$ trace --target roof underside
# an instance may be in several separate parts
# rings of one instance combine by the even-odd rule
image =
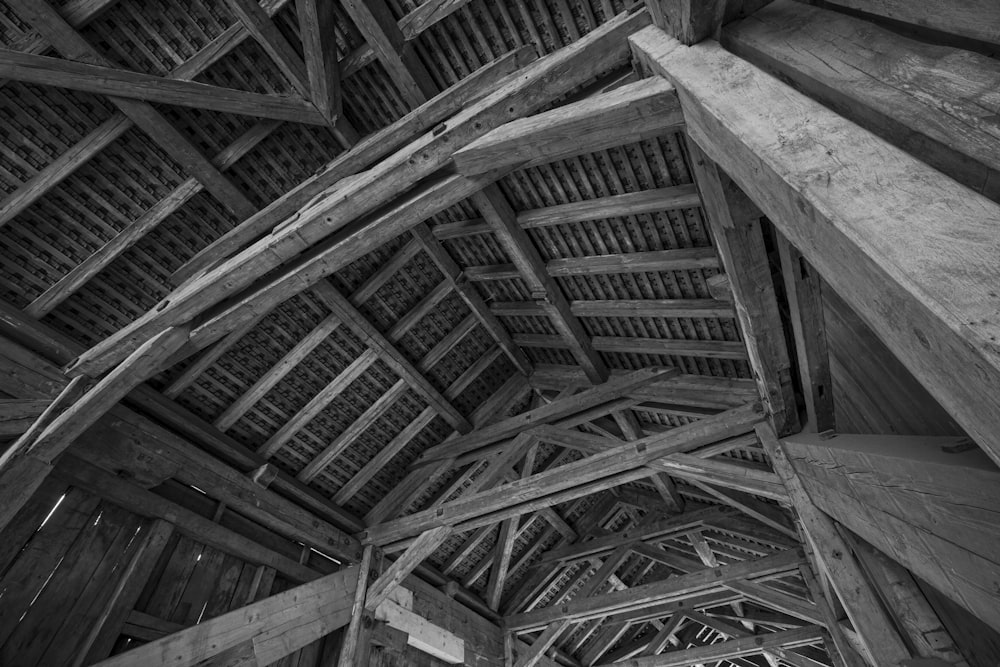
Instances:
[[[242,221],[211,193],[191,186],[189,175],[146,133],[131,123],[104,96],[6,80],[0,84],[0,187],[5,201],[0,206],[0,287],[3,299],[90,348],[156,306],[174,287],[171,276],[202,249]],[[331,461],[307,477],[310,486],[358,516],[366,516],[403,478],[418,455],[452,435],[455,422],[432,409],[425,393],[400,377],[398,363],[372,351],[363,329],[332,317],[327,300],[310,290],[291,298],[238,333],[165,370],[149,383],[250,449],[267,452],[275,465],[297,476],[334,442],[342,447]],[[431,240],[406,232],[330,276],[329,281],[469,423],[478,427],[553,400],[573,382],[582,388],[590,385],[495,235],[478,224],[483,214],[468,199],[427,220]],[[700,401],[684,405],[646,400],[631,407],[645,433],[658,433],[754,399],[756,392],[731,303],[713,300],[707,280],[721,271],[716,257],[693,268],[568,268],[554,277],[612,372],[671,365],[687,376],[732,379],[729,383],[704,380]],[[68,0],[60,10],[95,49],[121,69],[163,76],[215,49],[215,56],[193,80],[230,88],[295,96],[295,89],[259,43],[241,30],[227,3],[190,0],[150,3]],[[420,2],[387,0],[413,51],[442,90],[513,50],[529,45],[541,56],[566,46],[628,7],[620,0],[470,0],[431,25],[407,20]],[[236,161],[216,160],[232,183],[258,210],[283,195],[346,150],[330,126],[305,125],[154,103],[153,107],[209,158],[247,141]],[[678,132],[507,173],[498,188],[519,214],[576,202],[693,184],[683,133]],[[700,206],[688,204],[639,214],[524,226],[544,261],[713,246]],[[649,553],[631,552],[604,587],[609,590],[636,586],[702,567],[764,557],[796,543],[773,531],[754,534],[707,527],[648,541]],[[363,137],[394,122],[412,108],[341,5],[335,2],[337,55],[343,63],[343,116]],[[553,506],[566,523],[595,537],[664,518],[670,514],[654,485],[644,480]],[[672,615],[584,621],[558,645],[577,659],[628,654],[629,647],[645,645]],[[484,599],[500,526],[455,534],[429,557],[430,563]],[[535,572],[534,563],[568,539],[541,512],[521,517],[504,587],[506,602]],[[431,255],[443,248],[530,360],[530,376],[508,355]],[[707,608],[713,619],[747,628],[786,629],[802,622],[747,599]],[[601,565],[593,559],[560,565],[536,599],[512,612],[549,606],[572,596]],[[489,465],[476,463],[444,475],[400,511],[408,514],[457,496]],[[0,41],[4,48],[54,55],[13,8],[0,3]],[[38,178],[81,145],[94,146],[96,133],[115,134],[69,174],[37,190]],[[275,25],[294,48],[301,50],[296,2],[265,1]],[[727,634],[690,618],[678,627],[672,643],[681,648],[721,641]],[[678,477],[674,480],[688,512],[722,503],[716,495]],[[682,317],[650,306],[639,314],[616,312],[614,302],[668,300],[692,301]],[[535,471],[579,460],[585,453],[543,443],[536,453]],[[744,444],[715,455],[757,470],[770,470],[762,448]],[[797,570],[761,583],[804,602],[812,598]],[[158,221],[107,260],[99,258],[152,214]],[[101,269],[66,292],[60,286],[97,261]],[[624,437],[607,418],[579,429]],[[590,93],[630,75],[623,70],[608,73]],[[804,655],[828,664],[821,650],[802,649]],[[723,664],[762,664],[749,657]],[[772,500],[754,500],[781,512]]]

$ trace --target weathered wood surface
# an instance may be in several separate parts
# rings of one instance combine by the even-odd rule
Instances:
[[[864,20],[794,2],[779,0],[745,20],[724,29],[721,42],[729,49],[778,76],[842,114],[974,190],[1000,202],[1000,129],[989,119],[1000,111],[1000,76],[993,58],[956,48],[909,39]],[[932,17],[948,11],[941,7],[932,11]],[[989,21],[985,13],[980,20]]]
[[[988,582],[1000,580],[1000,560],[995,553],[1000,537],[997,527],[1000,510],[1000,473],[985,454],[963,438],[922,438],[910,436],[860,436],[840,435],[825,441],[816,436],[791,436],[784,449],[805,490],[823,510],[995,628],[1000,629],[999,596]]]
[[[805,487],[800,476],[790,463],[783,445],[779,443],[769,427],[759,425],[757,432],[776,470],[785,483],[804,532],[823,571],[829,579],[863,644],[877,664],[896,665],[912,657],[908,648],[882,607],[876,592],[869,583],[859,563],[840,534],[834,521],[815,504],[812,496]]]
[[[1000,385],[1000,353],[994,342],[1000,335],[996,318],[997,297],[992,287],[1000,279],[995,258],[1000,252],[1000,237],[996,233],[1000,207],[790,88],[710,41],[686,48],[652,27],[630,38],[639,58],[655,71],[670,78],[679,92],[691,138],[740,185],[778,228],[847,302],[855,309],[906,366],[994,459],[1000,461],[1000,397],[992,388]]]
[[[524,168],[576,155],[637,142],[681,128],[683,122],[679,102],[671,86],[663,80],[646,79],[533,116],[517,120],[499,127],[457,151],[453,157],[456,168],[463,174],[479,174],[499,169]]]
[[[772,0],[646,0],[646,4],[653,18],[654,24],[684,44],[690,45],[715,36],[722,25],[753,13]]]
[[[631,659],[615,663],[629,667],[682,667],[695,664],[709,664],[722,660],[737,659],[744,656],[756,655],[774,649],[786,649],[818,643],[823,639],[823,629],[817,626],[808,626],[803,628],[746,637],[683,650],[671,651],[655,656]]]
[[[238,610],[233,611],[98,663],[102,667],[111,667],[142,664],[196,665],[223,652],[250,643],[250,659],[261,664],[270,664],[347,623],[350,616],[350,601],[357,582],[358,567],[352,567],[278,594]]]
[[[1000,7],[990,0],[827,0],[832,4],[861,11],[866,13],[920,26],[926,26],[940,31],[987,42],[995,45],[1000,43]]]

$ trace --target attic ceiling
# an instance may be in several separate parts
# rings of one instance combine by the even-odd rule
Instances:
[[[0,287],[4,301],[68,337],[82,350],[98,345],[167,300],[203,249],[352,150],[364,138],[393,125],[427,98],[492,65],[501,75],[573,43],[633,5],[616,0],[544,0],[428,2],[386,2],[404,42],[388,57],[358,18],[368,11],[353,1],[329,5],[341,78],[342,111],[335,121],[293,122],[157,102],[128,103],[104,94],[13,80],[0,81],[0,188]],[[456,435],[573,395],[593,385],[580,360],[475,196],[432,215],[272,309],[256,312],[231,333],[162,370],[149,385],[369,525],[438,506],[460,496],[485,475],[495,484],[583,459],[587,453],[541,440],[500,474],[487,459],[449,468],[398,507],[385,506],[422,453]],[[681,375],[573,428],[619,440],[656,435],[758,399],[731,299],[709,282],[723,272],[700,203],[683,131],[671,132],[508,172],[496,186],[594,350],[592,357],[615,377],[649,367],[675,367]],[[713,519],[693,528],[653,535],[625,554],[598,591],[623,590],[699,570],[767,557],[799,544],[782,509],[773,499],[720,488],[690,473],[641,479],[516,518],[499,613],[519,614],[578,598],[612,551],[566,560],[545,560],[555,549],[709,510]],[[275,32],[253,33],[234,10],[247,2],[68,0],[53,9],[82,40],[53,49],[36,22],[46,12],[26,0],[0,4],[0,38],[3,48],[298,100],[311,93],[276,60],[272,45],[283,42],[301,55],[300,13],[313,3],[266,0],[262,5]],[[792,629],[806,621],[766,603],[768,595],[812,606],[810,584],[796,566],[753,584],[764,592],[724,595],[684,614],[655,608],[581,623],[556,643],[560,660],[590,665],[637,654],[660,632],[668,651],[709,644],[746,633]],[[454,533],[427,558],[434,568],[485,600],[503,524]],[[703,453],[706,458],[769,474],[767,457],[754,437],[746,437]],[[550,105],[557,106],[619,87],[637,79],[628,65],[605,72]],[[203,156],[182,166],[175,143],[133,119],[136,103],[173,129]],[[768,654],[770,664],[830,664],[819,641],[787,657]],[[635,214],[613,215],[621,195],[649,194]],[[360,171],[431,129],[423,126],[354,171]],[[750,657],[723,662],[727,665],[765,664]],[[605,205],[573,208],[572,203],[597,201]]]

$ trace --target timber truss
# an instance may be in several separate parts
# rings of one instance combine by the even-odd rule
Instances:
[[[54,143],[68,148],[10,188],[0,208],[11,268],[4,269],[2,434],[14,440],[0,458],[0,531],[32,540],[54,498],[108,503],[135,515],[138,535],[87,635],[74,640],[66,664],[237,664],[358,665],[409,646],[450,664],[543,665],[878,667],[913,657],[954,657],[947,647],[918,645],[904,632],[931,632],[939,621],[925,613],[903,631],[873,580],[916,587],[895,560],[916,571],[924,562],[910,551],[886,562],[894,526],[873,491],[871,529],[838,513],[847,500],[823,487],[862,483],[823,470],[824,460],[848,466],[849,450],[796,434],[834,428],[833,389],[822,320],[820,275],[856,310],[887,331],[887,344],[924,380],[939,373],[933,394],[996,461],[999,369],[968,327],[944,327],[926,302],[968,287],[884,254],[875,225],[850,227],[837,194],[891,222],[898,203],[853,182],[819,192],[794,174],[838,173],[831,156],[783,154],[776,136],[823,142],[769,107],[778,98],[862,156],[860,130],[711,41],[691,47],[737,16],[675,12],[684,1],[572,3],[577,11],[532,13],[523,3],[428,2],[231,0],[199,23],[209,33],[177,50],[139,10],[104,1],[5,0],[23,34],[0,53],[4,88],[97,99],[106,115]],[[179,536],[255,567],[241,594],[201,599],[194,583],[177,596],[202,614],[184,614],[150,592],[171,569]],[[979,239],[984,216],[933,178],[915,178],[930,214]],[[52,200],[90,220],[81,191],[126,216],[112,225],[34,227]],[[427,619],[425,598],[463,605],[497,634],[491,644]],[[919,573],[936,586],[958,588],[965,609],[989,617],[989,595],[936,561]],[[138,25],[174,64],[130,64],[122,25]],[[133,151],[156,159],[115,179],[87,172],[105,154],[111,163]],[[169,173],[141,203],[112,201],[142,171]],[[24,586],[0,598],[29,621],[48,599]],[[898,182],[932,167],[879,143]],[[877,307],[883,287],[916,318],[908,330]],[[935,331],[952,356],[942,360],[910,339]],[[21,543],[0,552],[0,573],[20,573]],[[964,276],[997,258],[962,254]],[[0,647],[20,630],[0,617]],[[459,11],[473,21],[472,46]],[[956,359],[983,371],[964,375]]]

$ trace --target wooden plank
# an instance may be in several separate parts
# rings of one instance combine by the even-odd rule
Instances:
[[[80,357],[69,372],[91,374],[107,369],[153,332],[162,330],[169,321],[187,320],[223,299],[232,297],[289,258],[297,255],[350,222],[390,201],[443,166],[458,145],[463,145],[513,117],[527,114],[626,58],[626,49],[621,38],[648,22],[642,13],[616,18],[600,26],[578,41],[534,64],[523,75],[508,80],[484,98],[466,108],[450,121],[447,131],[426,134],[327,197],[321,197],[295,220],[266,238],[174,291],[160,309],[148,313]],[[297,283],[303,288],[301,271],[296,271]],[[387,239],[380,229],[378,244]],[[389,218],[384,224],[399,221]]]
[[[605,403],[625,392],[660,379],[668,378],[677,374],[676,369],[646,369],[633,372],[622,378],[617,378],[591,389],[476,430],[472,433],[427,449],[419,456],[418,462],[426,462],[444,459],[471,452],[496,442],[512,437],[537,425],[550,423]]]
[[[989,0],[946,0],[945,5],[926,0],[918,0],[911,2],[904,0],[830,0],[832,4],[903,22],[921,26],[925,26],[948,33],[996,44],[1000,44],[1000,9]]]
[[[806,422],[801,429],[805,432],[821,432],[835,428],[833,380],[830,369],[826,330],[823,314],[823,302],[821,281],[815,270],[787,240],[779,234],[777,240],[786,297],[789,303],[790,317],[806,411]]]
[[[759,406],[748,406],[673,429],[662,435],[622,444],[606,451],[566,465],[513,482],[501,488],[464,497],[428,512],[420,512],[396,521],[369,528],[364,541],[384,544],[438,525],[454,525],[474,517],[480,517],[498,509],[511,507],[593,482],[599,482],[619,474],[633,471],[671,452],[690,450],[746,431],[759,417]]]
[[[674,356],[697,357],[725,359],[747,359],[746,347],[741,343],[718,341],[686,340],[651,338],[596,336],[591,339],[592,348],[596,351]],[[546,334],[514,334],[513,338],[521,347],[557,348],[566,348],[571,346],[563,337]]]
[[[579,275],[597,275],[690,270],[719,268],[718,258],[712,248],[688,248],[666,250],[555,259],[540,265],[539,272],[552,277],[561,277]],[[464,270],[465,277],[471,281],[504,280],[521,277],[521,268],[516,263],[511,265],[471,266]]]
[[[581,621],[662,603],[680,601],[700,594],[713,592],[730,582],[748,578],[758,578],[796,569],[803,556],[798,550],[788,550],[765,558],[733,563],[717,568],[707,569],[676,576],[660,581],[585,599],[574,599],[558,605],[507,617],[507,625],[512,631],[521,632],[531,631],[557,619]]]
[[[370,0],[363,2],[356,0],[344,0],[343,7],[374,52],[376,56],[405,99],[411,106],[416,107],[424,103],[438,92],[429,73],[413,51],[406,46],[404,37],[384,0]]]
[[[112,96],[111,102],[145,132],[175,160],[190,173],[204,184],[206,188],[234,213],[242,218],[252,215],[256,209],[245,195],[213,166],[210,161],[183,135],[148,103]],[[58,11],[45,0],[12,0],[11,5],[22,19],[26,20],[70,61],[82,61],[87,64],[106,67],[112,64],[105,58],[62,18]]]
[[[173,526],[168,522],[159,519],[143,527],[141,536],[142,542],[122,572],[112,593],[106,601],[83,643],[79,646],[76,658],[70,663],[72,667],[80,667],[94,663],[108,656],[117,640],[128,613],[133,609],[155,566],[168,543],[169,539],[173,532]]]
[[[799,423],[791,374],[791,363],[786,345],[760,222],[761,213],[754,203],[726,177],[695,143],[688,142],[693,172],[703,199],[703,207],[718,251],[729,278],[741,331],[759,389],[779,434],[799,431]]]
[[[468,4],[469,0],[431,0],[423,3],[408,13],[398,22],[398,27],[406,39],[412,39],[435,24],[441,21]]]
[[[318,111],[331,123],[335,122],[341,113],[342,105],[340,73],[335,35],[336,17],[333,3],[316,0],[296,0],[296,8],[299,20],[299,30],[303,46],[305,65],[308,78],[310,99]]]
[[[320,173],[308,179],[277,199],[266,207],[202,249],[171,276],[171,283],[180,284],[245,247],[287,218],[318,195],[348,176],[361,171],[400,146],[417,134],[428,129],[472,102],[491,92],[503,78],[537,57],[533,47],[523,47],[505,55],[478,70],[395,122],[364,139],[328,164]]]
[[[452,533],[451,527],[444,526],[429,530],[421,534],[391,566],[375,581],[370,585],[365,600],[365,608],[369,611],[373,611],[388,598],[390,594],[422,561],[436,550]]]
[[[359,568],[351,567],[270,597],[241,609],[223,615],[97,663],[102,667],[115,667],[147,663],[167,663],[178,666],[193,665],[247,642],[252,642],[252,655],[268,659],[268,664],[299,649],[319,637],[345,625],[350,615],[349,601],[355,590]]]
[[[540,228],[569,223],[629,216],[685,208],[700,207],[701,200],[693,183],[579,201],[522,211],[516,214],[517,224],[526,229]],[[474,219],[459,222],[435,224],[431,231],[438,240],[445,240],[492,233],[489,225],[480,219]]]
[[[996,300],[989,293],[998,278],[996,261],[1000,246],[995,230],[1000,207],[865,131],[714,44],[708,42],[684,49],[655,32],[640,32],[631,38],[640,58],[658,72],[667,73],[679,91],[692,139],[737,181],[840,296],[851,305],[897,357],[994,459],[1000,462],[1000,397],[991,388],[1000,385],[1000,361],[990,340],[1000,335],[989,313]],[[829,174],[822,184],[801,174]]]
[[[524,168],[579,155],[637,142],[679,129],[684,124],[676,94],[670,85],[661,79],[645,79],[533,116],[513,121],[495,129],[457,151],[452,158],[459,173],[474,175],[500,169]]]
[[[745,21],[727,28],[722,39],[728,49],[772,72],[852,120],[965,185],[995,200],[1000,199],[1000,132],[982,115],[1000,111],[999,77],[992,58],[956,48],[915,40],[839,12],[779,1]],[[921,21],[926,26],[943,7]]]
[[[451,664],[465,664],[465,642],[457,635],[433,624],[421,616],[388,599],[376,609],[375,618],[386,622],[392,627],[406,633],[408,645],[439,660]]]
[[[731,318],[736,315],[730,303],[709,299],[651,299],[633,300],[590,300],[570,302],[571,313],[577,317],[613,317],[630,318],[634,317],[699,318]],[[542,307],[531,301],[517,302],[507,302],[493,301],[489,307],[494,315],[507,317],[544,316],[545,312]]]
[[[101,95],[230,113],[247,116],[310,124],[326,124],[325,119],[319,115],[311,104],[290,97],[256,93],[221,87],[202,83],[129,71],[103,65],[95,65],[58,58],[0,50],[0,76],[14,80],[46,86],[53,86]]]
[[[758,426],[756,431],[771,459],[772,465],[785,483],[804,532],[821,566],[829,578],[864,645],[877,664],[897,664],[912,657],[905,643],[886,614],[849,547],[840,535],[832,519],[817,508],[811,499],[770,427]]]

